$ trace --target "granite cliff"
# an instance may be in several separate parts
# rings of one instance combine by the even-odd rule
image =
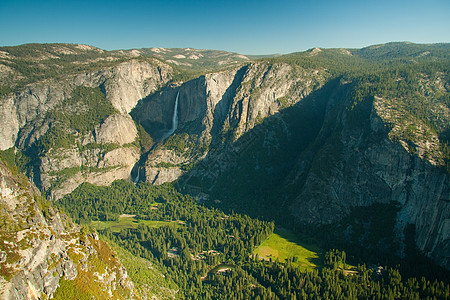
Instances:
[[[166,140],[161,142],[149,155],[144,168],[147,181],[159,184],[177,179],[195,164],[203,159],[211,152],[222,152],[231,146],[236,151],[240,151],[234,143],[243,135],[261,122],[267,117],[277,114],[280,110],[296,103],[325,82],[328,75],[326,71],[309,70],[283,63],[273,64],[262,62],[247,65],[242,67],[205,75],[178,86],[172,86],[165,90],[150,96],[137,105],[131,113],[132,117],[146,129],[155,141],[159,141],[170,124],[177,92],[179,92],[178,118],[179,122],[177,131]],[[227,163],[217,167],[223,168],[230,167]]]
[[[57,78],[50,78],[29,83],[20,88],[17,92],[4,95],[0,102],[0,114],[3,126],[0,136],[0,149],[4,150],[15,146],[25,154],[28,174],[39,188],[49,194],[53,199],[57,199],[70,192],[84,181],[106,186],[115,180],[129,178],[132,169],[139,157],[138,132],[135,124],[128,114],[140,99],[167,83],[173,75],[171,67],[155,59],[136,59],[112,56],[107,61],[117,60],[113,64],[99,65],[98,69],[89,69],[83,73],[76,72],[66,73]],[[8,62],[13,63],[24,58],[18,56],[8,55]],[[67,47],[55,45],[52,51],[58,51]],[[13,76],[22,76],[17,70]],[[47,145],[42,145],[42,141],[46,141]],[[97,102],[102,99],[102,103]]]
[[[181,93],[178,114],[180,123],[176,132],[166,140],[162,141],[148,153],[144,165],[145,180],[157,184],[176,180],[179,187],[203,199],[233,207],[247,207],[251,211],[263,214],[269,211],[283,219],[289,211],[297,224],[340,224],[358,207],[370,212],[377,205],[385,205],[395,211],[393,218],[388,213],[377,217],[392,225],[381,240],[394,236],[400,244],[391,249],[400,256],[404,255],[405,232],[410,225],[414,226],[414,241],[418,249],[448,269],[450,199],[446,134],[450,118],[448,103],[449,84],[445,73],[438,69],[428,73],[381,74],[385,76],[396,76],[397,87],[387,89],[383,77],[373,79],[340,77],[330,80],[332,71],[322,68],[304,68],[283,62],[269,63],[263,61],[230,70],[208,74],[178,86],[173,86],[143,100],[131,113],[157,141],[165,129],[169,128],[176,92]],[[357,227],[348,225],[340,231],[349,237],[356,236]],[[402,92],[402,83],[409,86],[410,92]],[[367,93],[367,86],[372,86],[373,92]],[[362,237],[358,242],[365,243]]]

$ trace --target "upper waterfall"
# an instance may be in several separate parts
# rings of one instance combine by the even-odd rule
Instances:
[[[178,91],[175,101],[174,108],[174,110],[172,118],[172,124],[170,130],[166,133],[165,133],[161,139],[162,140],[164,140],[174,133],[177,128],[178,124],[178,108],[179,94],[180,92]]]

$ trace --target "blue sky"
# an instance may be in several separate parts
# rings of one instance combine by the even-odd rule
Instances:
[[[356,0],[300,0],[294,1],[288,0],[260,1],[248,0],[209,1],[201,0],[190,1],[172,0],[154,1],[134,0],[122,1],[112,0],[105,1],[23,0],[0,0],[0,46],[8,46],[29,43],[51,43],[56,42],[89,44],[107,50],[126,49],[150,47],[189,47],[203,49],[227,50],[244,54],[257,54],[288,53],[307,50],[314,47],[333,48],[359,48],[370,45],[394,41],[408,41],[418,43],[450,42],[450,0],[380,0],[376,1]]]

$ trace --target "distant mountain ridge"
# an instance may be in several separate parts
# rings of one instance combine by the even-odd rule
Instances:
[[[197,69],[211,71],[218,68],[222,68],[241,63],[250,61],[250,58],[244,55],[225,51],[209,50],[205,50],[189,48],[141,48],[143,49],[123,50],[118,50],[121,52],[136,55],[154,57],[175,65],[183,69]]]
[[[430,56],[436,59],[449,59],[450,43],[422,44],[416,44],[408,42],[393,42],[389,43],[369,46],[359,49],[349,50],[354,54],[367,59],[387,59],[407,57],[410,58],[419,58],[425,56]]]

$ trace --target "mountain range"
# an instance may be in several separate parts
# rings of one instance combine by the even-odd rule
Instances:
[[[0,47],[0,148],[6,161],[2,167],[2,214],[18,219],[10,203],[26,190],[31,200],[35,195],[57,203],[87,184],[107,186],[120,179],[137,184],[143,182],[158,186],[172,183],[178,192],[191,196],[204,206],[265,219],[299,233],[312,235],[329,245],[339,247],[365,258],[407,257],[410,244],[424,256],[445,269],[450,270],[450,187],[449,183],[450,137],[450,44],[389,43],[358,49],[312,49],[303,52],[258,58],[223,51],[156,48],[108,51],[85,45],[65,44],[30,44],[13,47]],[[8,289],[30,290],[24,278],[34,278],[35,290],[52,294],[55,290],[31,271],[18,279],[12,275]],[[39,218],[21,229],[4,226],[2,235],[44,226],[55,227],[58,238],[70,228],[61,224],[51,225],[36,211]],[[88,235],[85,241],[98,251],[96,235]],[[123,272],[122,287],[133,295],[132,287]],[[14,172],[25,174],[22,185],[11,179]],[[61,247],[42,256],[70,251]],[[30,243],[29,248],[42,248],[41,242]],[[66,272],[60,267],[55,282]],[[62,217],[55,210],[53,219]],[[119,262],[110,269],[122,268]]]

